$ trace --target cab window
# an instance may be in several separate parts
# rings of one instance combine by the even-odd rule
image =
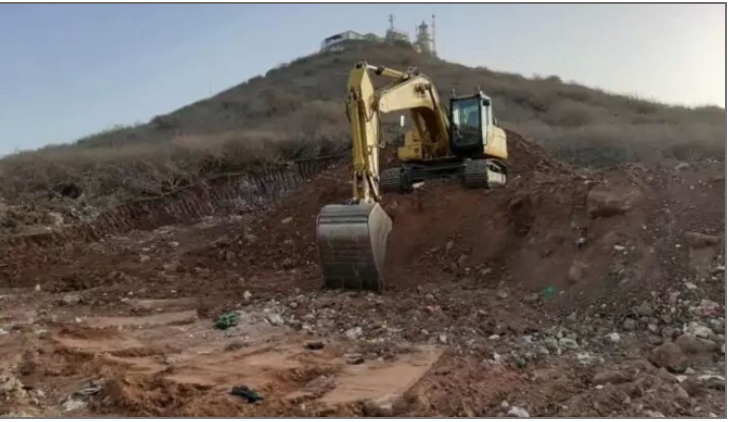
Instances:
[[[453,102],[452,107],[452,115],[454,130],[454,141],[458,144],[472,144],[481,143],[481,124],[480,126],[481,117],[480,98],[472,98]]]

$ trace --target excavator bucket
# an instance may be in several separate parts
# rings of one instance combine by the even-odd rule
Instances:
[[[317,220],[317,240],[325,287],[331,289],[363,290],[380,293],[383,289],[383,277],[382,277],[387,239],[392,227],[392,220],[380,205],[376,204],[353,204],[349,205],[337,204],[326,205],[321,210]]]

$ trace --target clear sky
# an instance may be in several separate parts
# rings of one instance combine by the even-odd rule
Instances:
[[[438,54],[448,60],[526,75],[553,75],[609,90],[673,103],[725,105],[725,5],[407,5],[150,5],[4,5],[0,5],[0,154],[55,143],[69,142],[114,125],[143,122],[228,88],[281,63],[317,50],[323,38],[346,29],[384,34],[390,12],[395,15],[395,26],[413,33],[416,24],[436,13]]]

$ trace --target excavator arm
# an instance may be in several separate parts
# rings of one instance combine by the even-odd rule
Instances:
[[[380,292],[383,288],[383,277],[384,261],[387,238],[392,227],[392,221],[380,204],[381,199],[379,159],[381,114],[405,110],[409,110],[427,153],[436,154],[448,147],[448,120],[442,109],[436,89],[427,77],[411,72],[402,72],[389,68],[372,66],[365,63],[358,63],[349,76],[346,104],[352,139],[352,175],[353,195],[348,203],[327,205],[322,208],[317,219],[317,239],[321,266],[326,287]],[[369,72],[391,78],[394,83],[383,89],[376,91]]]

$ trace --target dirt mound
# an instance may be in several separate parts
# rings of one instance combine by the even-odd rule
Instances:
[[[622,168],[600,174],[572,168],[551,157],[535,144],[508,131],[512,165],[509,182],[505,188],[491,191],[467,190],[450,181],[430,181],[410,195],[388,195],[383,203],[395,222],[389,239],[385,274],[390,291],[413,289],[422,284],[463,280],[480,282],[485,286],[497,288],[506,284],[521,290],[523,295],[537,295],[565,312],[570,312],[575,308],[599,304],[604,308],[633,306],[631,295],[657,286],[665,275],[662,259],[655,251],[665,243],[665,229],[655,217],[655,209],[662,206],[660,196],[648,169]],[[254,274],[263,270],[284,272],[307,271],[313,288],[319,279],[315,238],[315,221],[320,208],[327,203],[343,202],[351,195],[347,166],[342,165],[320,175],[264,218],[220,245],[199,253],[198,257],[243,261],[243,273]]]

